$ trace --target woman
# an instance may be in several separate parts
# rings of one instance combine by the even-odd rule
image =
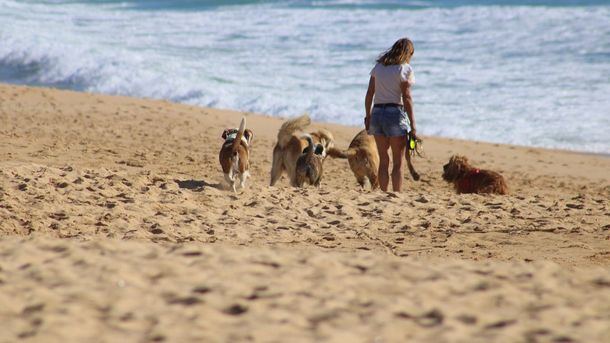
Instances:
[[[393,157],[392,182],[393,191],[400,193],[403,179],[402,160],[406,146],[406,137],[408,130],[407,115],[411,128],[411,132],[415,138],[416,130],[410,88],[414,81],[413,71],[409,63],[414,51],[413,42],[407,38],[402,38],[395,42],[392,48],[380,55],[375,66],[372,70],[365,99],[365,109],[366,113],[365,122],[366,129],[369,134],[374,136],[379,154],[380,160],[378,175],[380,188],[384,191],[388,190],[389,177],[388,173],[389,165],[388,148],[391,148]]]

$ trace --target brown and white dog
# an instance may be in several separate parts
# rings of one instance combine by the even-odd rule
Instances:
[[[304,135],[304,136],[308,143],[308,147],[306,147],[301,156],[297,159],[295,173],[295,182],[297,187],[303,187],[304,183],[306,182],[319,188],[323,173],[323,163],[326,156],[325,146],[319,143],[315,145],[312,138],[309,134]]]
[[[288,175],[291,185],[296,187],[296,164],[298,159],[302,154],[305,147],[308,146],[307,140],[301,136],[297,136],[296,133],[302,131],[309,125],[311,121],[308,115],[302,115],[302,116],[286,121],[281,127],[278,133],[278,140],[273,151],[273,156],[270,185],[273,187],[285,171]],[[309,132],[314,144],[322,144],[325,151],[332,147],[334,143],[333,135],[326,129],[321,129],[314,132]]]
[[[226,129],[223,133],[221,138],[225,139],[219,154],[219,160],[224,174],[225,180],[230,188],[236,193],[237,180],[239,177],[239,184],[242,189],[245,188],[246,179],[249,175],[249,161],[250,147],[253,136],[252,130],[245,129],[246,123],[245,116],[241,121],[239,129]]]
[[[448,163],[443,166],[443,179],[448,182],[453,183],[454,187],[458,194],[467,193],[479,193],[498,194],[503,195],[508,194],[508,187],[503,177],[497,172],[475,168],[470,165],[466,157],[455,155],[450,158]]]
[[[328,155],[335,158],[347,158],[351,169],[359,185],[363,188],[369,187],[373,190],[379,187],[378,179],[379,155],[374,137],[368,134],[366,130],[362,130],[352,140],[347,150],[343,151],[335,148],[328,149]],[[408,167],[412,177],[416,181],[420,179],[419,175],[416,171],[412,163],[410,154],[407,151],[405,155],[407,160]]]

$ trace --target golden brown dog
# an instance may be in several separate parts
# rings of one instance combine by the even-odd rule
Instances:
[[[508,188],[504,179],[499,173],[492,171],[475,168],[470,165],[466,157],[454,155],[450,159],[448,163],[443,166],[443,179],[448,182],[453,183],[458,194],[467,193],[478,193],[501,194],[501,195],[508,194]]]
[[[304,135],[308,143],[308,147],[304,151],[302,155],[297,159],[295,173],[295,182],[297,187],[303,187],[304,183],[306,182],[319,188],[323,173],[323,164],[326,154],[324,146],[321,144],[314,145],[312,137],[309,135]]]
[[[367,134],[366,130],[362,130],[352,140],[347,150],[343,151],[335,148],[330,148],[327,152],[329,156],[336,158],[347,158],[351,169],[355,176],[358,183],[362,188],[366,188],[368,183],[371,189],[375,189],[379,187],[378,179],[379,155],[374,137]],[[412,164],[411,157],[407,150],[406,156],[408,167],[413,179],[417,181],[420,177]]]
[[[364,188],[368,185],[371,189],[375,189],[379,187],[378,179],[379,157],[377,147],[373,136],[367,134],[366,130],[362,130],[352,140],[347,150],[343,151],[335,148],[328,149],[328,155],[335,158],[347,158],[351,169],[359,185]]]
[[[308,144],[305,138],[297,136],[296,133],[303,130],[309,125],[311,121],[308,115],[302,115],[302,116],[286,121],[281,127],[278,133],[278,140],[273,151],[273,156],[270,185],[274,186],[285,170],[289,178],[291,186],[296,186],[296,162],[301,155],[304,149]],[[324,129],[309,133],[315,144],[323,144],[325,152],[334,144],[334,138],[330,132]]]
[[[224,175],[226,182],[231,189],[236,193],[236,183],[238,177],[240,181],[239,186],[244,189],[246,180],[249,175],[249,161],[250,147],[253,136],[252,130],[245,129],[246,121],[244,116],[241,121],[239,129],[228,129],[223,132],[222,137],[225,141],[222,146],[219,155],[219,159]]]

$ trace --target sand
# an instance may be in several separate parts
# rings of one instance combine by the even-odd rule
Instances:
[[[606,156],[429,137],[423,137],[426,157],[414,159],[423,180],[416,182],[405,176],[404,191],[399,194],[360,190],[345,160],[327,159],[321,188],[292,189],[285,177],[274,187],[268,187],[272,148],[282,119],[256,114],[196,107],[157,101],[0,84],[0,342],[29,341],[56,342],[186,342],[191,341],[230,342],[407,342],[605,342],[610,336],[610,158]],[[223,189],[218,154],[223,129],[237,126],[243,114],[254,133],[251,174],[246,191],[235,194]],[[476,167],[493,169],[505,175],[512,193],[508,196],[456,195],[441,178],[442,166],[454,153],[466,155]],[[314,122],[311,128],[324,127],[334,133],[337,147],[346,147],[359,128]]]

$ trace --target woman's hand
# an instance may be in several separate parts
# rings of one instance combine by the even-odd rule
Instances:
[[[411,136],[415,139],[417,139],[417,132],[415,128],[412,128],[410,132]]]
[[[365,116],[364,121],[366,131],[368,132],[369,130],[370,125],[370,121],[371,117],[369,116]]]

